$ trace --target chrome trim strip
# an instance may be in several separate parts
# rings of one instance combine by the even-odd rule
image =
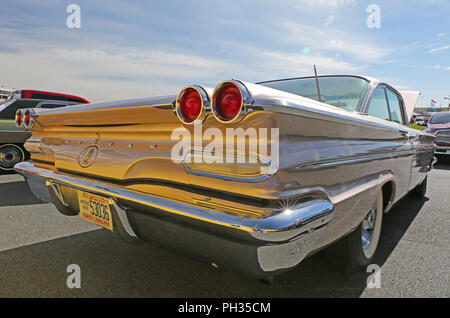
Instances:
[[[30,133],[26,131],[16,130],[2,130],[0,131],[3,135],[5,133],[16,134],[20,134],[18,133],[22,134],[26,133],[28,134]]]
[[[335,160],[331,160],[317,161],[299,164],[295,169],[317,168],[332,167],[349,164],[361,163],[369,161],[377,160],[382,159],[386,159],[404,156],[410,156],[415,152],[412,150],[406,150],[408,151],[403,151],[385,154],[380,154],[372,155],[357,157]]]
[[[187,149],[183,154],[181,158],[181,163],[186,172],[195,175],[210,177],[215,178],[232,181],[244,182],[248,182],[252,183],[259,182],[266,180],[273,176],[278,170],[273,168],[272,162],[271,160],[260,155],[245,155],[246,158],[253,158],[261,162],[266,165],[267,169],[267,173],[261,175],[257,177],[251,178],[242,178],[224,175],[216,173],[212,173],[192,170],[187,167],[186,162],[186,157],[189,152],[194,152],[203,153],[208,152],[212,153],[212,151],[208,151],[203,149]],[[226,156],[228,154],[224,152],[222,155]],[[235,155],[240,156],[244,156],[236,153]]]
[[[443,129],[435,131],[435,135],[437,136],[443,134],[445,136],[450,136],[450,129]]]

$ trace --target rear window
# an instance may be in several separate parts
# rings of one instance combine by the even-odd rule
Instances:
[[[32,93],[31,95],[31,99],[53,100],[67,101],[71,102],[84,103],[86,102],[80,99],[62,96],[48,94],[36,93]]]
[[[318,78],[322,102],[350,111],[355,111],[359,110],[368,90],[369,84],[367,80],[361,78],[346,76],[334,76],[328,77],[324,76]],[[298,79],[293,79],[264,82],[258,84],[276,89],[312,99],[318,100],[318,92],[315,78],[302,78]]]

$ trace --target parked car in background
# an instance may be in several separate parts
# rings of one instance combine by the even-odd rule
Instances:
[[[427,126],[427,124],[429,121],[431,116],[429,115],[419,115],[415,117],[415,123],[420,126]]]
[[[31,160],[17,164],[14,169],[25,177],[33,193],[43,201],[52,202],[63,215],[76,215],[116,233],[129,242],[147,241],[219,267],[262,278],[288,271],[296,266],[306,257],[325,248],[329,260],[345,268],[365,269],[373,260],[379,243],[383,214],[409,192],[420,199],[425,196],[428,173],[432,167],[434,150],[433,135],[410,128],[404,101],[400,93],[390,85],[370,78],[349,76],[319,76],[320,98],[314,77],[297,78],[262,82],[256,84],[232,80],[221,82],[214,90],[195,85],[184,88],[177,95],[93,104],[48,110],[36,109],[31,118],[32,138],[25,143],[25,148],[31,152]],[[186,144],[187,149],[175,161],[174,150],[180,143],[179,138],[173,138],[173,132],[226,134],[230,130],[242,135],[251,128],[257,131],[273,131],[279,138],[270,141],[271,156],[260,146],[254,151],[247,147],[232,146],[219,144],[211,151],[208,138]],[[268,142],[264,135],[250,133],[239,141]],[[18,116],[23,118],[28,110],[19,110]]]
[[[12,90],[4,88],[3,86],[0,86],[0,103],[9,98],[11,94]]]
[[[49,109],[79,104],[77,102],[73,102],[53,100],[29,99],[23,99],[9,99],[0,104],[0,171],[13,170],[15,164],[29,158],[29,153],[24,149],[23,144],[32,134],[24,128],[20,127],[16,127],[15,120],[15,116],[17,109],[26,108]]]
[[[431,133],[435,135],[434,143],[435,143],[437,147],[436,152],[438,154],[445,154],[450,155],[450,112],[439,112],[432,115],[427,127],[424,131]]]

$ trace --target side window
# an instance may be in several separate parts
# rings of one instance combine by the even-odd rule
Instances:
[[[17,102],[13,102],[5,107],[4,109],[0,111],[0,119],[7,119],[14,120],[16,111],[21,108],[25,108],[24,106]]]
[[[370,103],[368,109],[368,115],[376,117],[382,119],[386,120],[390,120],[390,116],[384,87],[378,87],[374,92],[371,98]]]
[[[402,119],[402,115],[401,106],[398,96],[392,92],[388,89],[389,90],[386,90],[388,98],[390,111],[392,121],[400,124],[404,124]]]

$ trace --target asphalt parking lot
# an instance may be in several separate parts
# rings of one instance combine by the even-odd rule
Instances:
[[[381,267],[381,289],[367,289],[365,275],[349,278],[329,265],[322,254],[317,254],[304,261],[298,268],[275,278],[271,287],[254,280],[218,270],[208,265],[176,255],[148,244],[136,245],[127,245],[118,237],[109,232],[75,217],[63,217],[52,205],[39,202],[29,191],[22,177],[12,174],[0,175],[0,297],[450,297],[450,159],[436,165],[429,178],[428,198],[424,200],[404,199],[384,218],[381,246],[375,262]],[[72,263],[81,267],[81,289],[70,289],[66,286],[67,268]]]

